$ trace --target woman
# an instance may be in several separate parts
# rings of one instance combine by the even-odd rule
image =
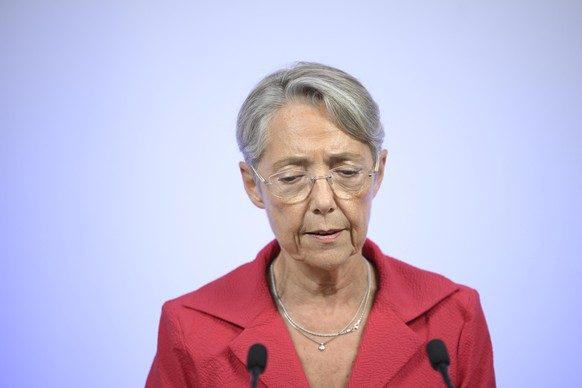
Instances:
[[[275,237],[252,261],[196,291],[166,303],[162,311],[157,352],[147,382],[147,387],[248,387],[247,352],[252,344],[261,342],[269,351],[268,365],[259,382],[259,386],[334,387],[437,387],[443,384],[441,376],[433,370],[426,356],[425,343],[436,337],[444,340],[450,352],[452,380],[457,387],[495,387],[490,337],[476,291],[454,283],[443,277],[415,268],[384,255],[376,245],[366,238],[372,202],[383,181],[387,151],[382,149],[383,133],[377,106],[367,91],[356,79],[337,69],[313,63],[301,63],[266,77],[249,95],[239,112],[237,139],[245,160],[240,166],[243,183],[250,200],[265,211]]]

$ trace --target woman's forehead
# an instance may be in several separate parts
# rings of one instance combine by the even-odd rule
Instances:
[[[309,164],[320,161],[327,162],[339,162],[343,161],[364,162],[372,158],[371,151],[368,145],[354,138],[338,127],[323,110],[304,104],[292,104],[282,108],[274,117],[267,129],[267,140],[262,159],[267,159],[270,165]]]

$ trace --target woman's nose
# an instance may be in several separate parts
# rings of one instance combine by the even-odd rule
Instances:
[[[309,195],[310,195],[311,207],[313,211],[319,214],[326,214],[335,210],[336,206],[334,194],[333,190],[331,186],[332,185],[331,176],[318,176],[312,178],[313,186]]]

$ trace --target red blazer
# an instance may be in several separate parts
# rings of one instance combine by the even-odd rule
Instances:
[[[265,276],[268,264],[281,250],[275,240],[262,250],[254,261],[243,265],[219,279],[193,292],[165,303],[162,310],[157,352],[146,383],[147,388],[178,387],[248,387],[250,379],[246,366],[247,352],[251,345],[258,342],[264,344],[268,350],[267,370],[260,376],[259,387],[308,387],[308,383],[285,325],[271,297]],[[379,288],[362,339],[349,381],[349,387],[444,387],[441,376],[432,369],[426,355],[425,346],[430,339],[439,338],[445,342],[451,357],[450,375],[455,387],[495,387],[492,348],[487,326],[476,290],[454,283],[439,275],[421,270],[384,255],[374,243],[367,239],[362,254],[374,264],[379,276]]]

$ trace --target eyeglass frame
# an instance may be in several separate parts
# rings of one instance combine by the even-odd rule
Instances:
[[[310,183],[311,182],[309,190],[304,198],[303,197],[300,201],[304,199],[308,197],[311,192],[316,181],[320,179],[326,179],[333,193],[337,195],[332,185],[333,175],[324,175],[322,176],[316,176],[308,177]],[[251,169],[260,181],[267,186],[273,186],[273,183],[267,180],[257,171],[253,165],[250,165]],[[375,161],[374,168],[372,172],[368,173],[368,177],[372,177],[379,172],[380,154],[378,153]],[[282,197],[275,194],[270,190],[269,190],[273,196],[285,200],[292,200],[297,196],[286,197]],[[270,175],[269,179],[273,176],[279,174],[277,173]],[[330,169],[330,171],[334,169]]]

